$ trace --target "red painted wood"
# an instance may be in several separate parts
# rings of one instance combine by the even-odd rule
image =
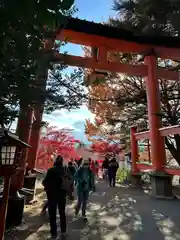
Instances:
[[[168,174],[173,175],[175,175],[180,176],[180,168],[165,168],[165,170]]]
[[[163,127],[159,129],[161,136],[165,136],[177,134],[180,134],[180,125],[174,125],[176,126]],[[135,133],[136,140],[142,140],[147,138],[148,140],[149,138],[150,131],[143,131],[145,132],[141,132]]]
[[[153,166],[151,165],[139,163],[137,163],[137,169],[142,172],[149,171],[151,171],[153,168]]]
[[[141,163],[137,163],[137,167],[140,172],[151,172],[153,170],[153,166],[151,165]],[[167,168],[167,167],[163,170],[165,170],[165,172],[171,175],[175,175],[180,176],[180,168]]]
[[[132,167],[132,173],[134,174],[138,172],[137,164],[138,158],[138,148],[137,141],[135,137],[135,132],[136,134],[137,128],[135,127],[131,127],[130,131],[131,141],[131,151]]]
[[[0,217],[1,215],[0,220],[0,240],[4,240],[4,235],[5,229],[6,219],[8,204],[9,192],[10,188],[11,178],[10,176],[5,176],[4,180],[4,184],[3,195],[2,201],[0,209]]]
[[[151,159],[153,167],[156,171],[163,171],[166,159],[165,146],[164,138],[160,135],[160,133],[158,129],[162,126],[161,116],[155,114],[160,112],[160,94],[157,69],[157,61],[156,56],[152,55],[151,56],[147,56],[145,59],[145,64],[147,64],[148,68],[148,75],[146,79],[146,89],[147,99],[148,115],[150,131],[149,135],[151,143]]]
[[[137,141],[138,140],[149,139],[149,135],[150,131],[143,131],[145,132],[141,132],[135,133],[135,137]]]
[[[96,61],[92,58],[83,57],[77,56],[67,55],[56,53],[55,56],[55,62],[63,62],[71,66],[75,66],[79,67],[97,69],[106,70],[110,72],[116,72],[125,73],[131,76],[140,76],[145,77],[148,73],[148,69],[146,65],[142,65],[123,64],[116,62],[107,62],[103,61],[104,56],[105,58],[105,53],[102,53],[101,57],[102,61]],[[163,69],[163,68],[158,67],[157,69],[159,77],[168,80],[179,80],[179,77],[178,72]]]
[[[65,40],[68,42],[76,44],[94,47],[102,46],[106,46],[107,49],[110,50],[121,52],[122,52],[143,53],[148,51],[150,49],[154,49],[158,56],[162,58],[167,59],[179,60],[180,53],[180,49],[174,48],[170,48],[158,46],[154,46],[149,44],[140,44],[135,42],[131,42],[117,39],[103,37],[103,36],[92,35],[84,33],[72,31],[73,30],[64,30],[57,34],[56,35],[56,39],[59,40]]]
[[[177,126],[164,127],[159,129],[161,136],[165,136],[177,134],[180,134],[180,125],[175,125]]]

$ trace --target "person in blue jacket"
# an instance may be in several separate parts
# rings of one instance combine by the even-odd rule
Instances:
[[[82,163],[78,170],[77,171],[74,176],[75,183],[77,187],[77,203],[75,209],[75,218],[77,217],[80,210],[81,208],[82,212],[82,216],[85,221],[87,220],[86,213],[87,204],[89,196],[89,192],[93,189],[93,183],[94,185],[93,178],[93,174],[90,168],[88,159],[84,161],[82,161]]]

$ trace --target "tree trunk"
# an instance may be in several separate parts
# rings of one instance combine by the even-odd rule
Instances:
[[[175,143],[177,147],[176,149],[175,146],[175,145],[170,142],[166,136],[165,139],[165,143],[168,149],[171,153],[173,157],[176,161],[178,164],[179,166],[180,164],[180,137],[179,135],[175,135]]]

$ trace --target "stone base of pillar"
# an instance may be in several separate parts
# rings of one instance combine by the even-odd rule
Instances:
[[[172,186],[172,176],[165,173],[152,173],[151,176],[152,193],[152,197],[154,197],[158,199],[173,199],[176,197],[173,195]]]
[[[142,183],[141,174],[139,173],[135,174],[131,174],[130,181],[132,186],[134,187],[141,188],[142,187]]]
[[[22,190],[21,191],[22,194],[25,195],[26,199],[26,202],[27,204],[33,201],[34,199],[35,194],[36,190],[36,175],[34,174],[27,176],[24,177],[24,185]]]

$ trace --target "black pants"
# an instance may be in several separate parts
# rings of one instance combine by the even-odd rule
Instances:
[[[66,232],[66,218],[65,211],[66,201],[66,197],[64,196],[60,198],[48,198],[48,204],[49,218],[50,222],[51,234],[53,236],[57,236],[57,232],[56,215],[57,209],[58,207],[60,218],[60,222],[61,232],[64,233]]]
[[[74,182],[72,182],[71,186],[71,190],[68,197],[69,197],[69,200],[74,200]]]
[[[45,212],[48,207],[48,201],[46,201],[43,206],[42,211],[43,212]]]
[[[109,185],[114,187],[116,182],[116,174],[114,173],[109,172],[108,174],[109,180]]]

